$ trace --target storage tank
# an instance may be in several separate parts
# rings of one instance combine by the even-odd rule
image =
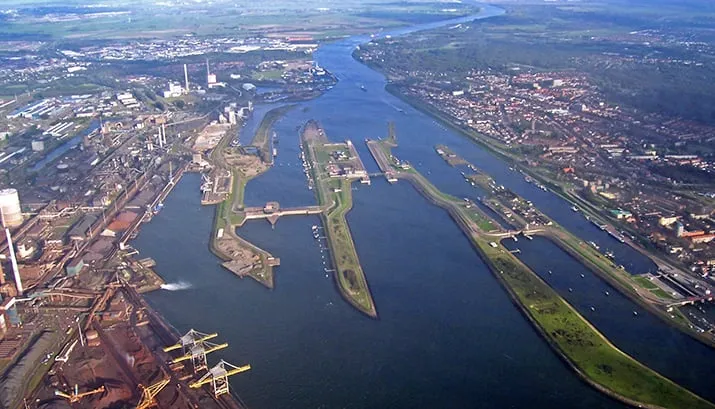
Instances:
[[[23,221],[19,198],[17,190],[13,188],[9,188],[0,190],[0,210],[6,227],[15,227],[21,225]]]
[[[38,152],[45,150],[44,141],[40,140],[35,140],[31,142],[31,146],[33,151]]]

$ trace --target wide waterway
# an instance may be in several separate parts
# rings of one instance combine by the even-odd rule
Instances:
[[[265,221],[250,222],[237,232],[282,259],[276,271],[276,289],[269,291],[249,279],[241,280],[220,267],[208,248],[214,209],[200,206],[199,176],[186,175],[165,202],[165,207],[142,231],[133,244],[144,256],[156,259],[158,272],[169,282],[185,282],[192,285],[183,291],[160,291],[148,295],[150,302],[182,332],[191,328],[220,334],[219,339],[229,342],[229,349],[208,359],[213,364],[220,356],[235,364],[251,363],[253,370],[235,377],[231,383],[250,408],[404,408],[427,407],[454,408],[620,408],[625,407],[590,388],[562,363],[517,309],[447,213],[427,202],[405,181],[391,185],[377,177],[371,186],[355,185],[353,209],[347,217],[381,319],[371,321],[342,300],[331,279],[323,272],[323,262],[328,256],[311,236],[311,225],[320,223],[317,217],[282,218],[273,230]],[[434,144],[445,143],[585,240],[592,240],[614,251],[619,262],[636,274],[654,268],[649,260],[610,237],[569,209],[570,205],[549,192],[540,191],[491,154],[384,91],[384,77],[351,59],[352,49],[370,38],[357,37],[320,47],[315,59],[340,79],[338,85],[319,99],[302,103],[276,124],[278,157],[272,170],[248,183],[245,199],[250,206],[277,199],[283,207],[316,203],[300,166],[297,127],[312,118],[319,120],[332,140],[352,139],[370,171],[378,170],[362,140],[386,135],[388,120],[396,123],[399,145],[394,154],[411,162],[441,189],[457,196],[477,196],[477,192],[435,154]],[[634,308],[629,301],[614,295],[607,314],[622,317],[611,323],[604,314],[585,314],[623,349],[707,397],[715,398],[698,378],[715,370],[715,352],[701,345],[643,312],[644,325],[628,325]],[[590,274],[571,301],[583,312],[604,292],[604,285]],[[269,107],[257,107],[240,140],[245,143]],[[562,276],[579,266],[569,265],[567,255],[554,253],[549,257],[563,266]],[[678,355],[694,350],[698,353],[684,365],[674,365]],[[638,354],[638,339],[661,346]],[[545,250],[534,243],[534,249],[524,247],[523,257]],[[501,12],[489,6],[479,17],[489,17]],[[392,34],[439,26],[432,23]],[[569,284],[552,282],[557,289]],[[448,24],[472,20],[459,18]]]

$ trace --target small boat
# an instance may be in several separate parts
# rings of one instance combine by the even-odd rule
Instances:
[[[595,311],[595,307],[592,306],[590,307],[591,311]]]
[[[365,86],[364,85],[360,85],[360,88],[361,90],[366,92],[367,90]]]
[[[573,292],[573,289],[571,288],[568,289],[569,292]]]
[[[552,275],[552,271],[550,269],[548,272],[549,275]]]
[[[633,311],[633,315],[636,316],[638,315],[637,311]]]
[[[571,209],[573,212],[578,212],[578,208],[576,206],[572,206]]]
[[[585,276],[582,272],[582,274],[580,274],[581,278],[585,278]]]
[[[605,291],[605,295],[608,296],[610,295],[609,291]]]

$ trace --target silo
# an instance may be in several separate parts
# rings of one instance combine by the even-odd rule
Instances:
[[[2,217],[5,227],[15,227],[21,225],[23,221],[19,198],[17,190],[13,188],[9,188],[0,190],[0,210],[2,213]]]

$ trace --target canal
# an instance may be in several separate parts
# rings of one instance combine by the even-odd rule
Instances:
[[[158,272],[169,282],[187,282],[192,286],[180,291],[160,291],[148,295],[149,301],[182,332],[192,328],[206,332],[217,331],[230,346],[209,361],[222,357],[235,364],[250,363],[254,369],[231,380],[235,390],[251,408],[305,407],[310,408],[408,408],[434,406],[442,408],[521,408],[525,407],[616,408],[625,407],[590,388],[562,363],[519,312],[447,213],[424,200],[407,182],[391,184],[375,177],[371,186],[355,184],[353,209],[347,218],[379,312],[379,321],[366,318],[341,299],[331,277],[326,277],[322,266],[323,254],[311,234],[311,226],[320,222],[317,217],[281,218],[273,230],[265,221],[248,222],[237,233],[281,258],[274,290],[267,290],[249,279],[242,280],[221,268],[208,248],[214,209],[200,206],[198,175],[186,175],[165,202],[165,208],[145,226],[133,244],[144,256],[156,259]],[[478,197],[474,189],[433,151],[436,144],[446,144],[507,187],[533,202],[538,208],[583,239],[613,250],[618,262],[635,274],[654,269],[653,263],[639,253],[618,242],[569,209],[570,205],[554,194],[537,189],[493,155],[384,91],[384,77],[351,59],[353,49],[370,38],[356,37],[322,46],[315,55],[318,63],[339,77],[340,83],[320,98],[300,104],[274,125],[280,143],[274,168],[247,184],[246,203],[257,206],[273,199],[288,207],[315,203],[314,193],[308,189],[299,158],[298,127],[310,118],[320,120],[331,140],[353,139],[369,171],[378,171],[362,140],[386,136],[388,120],[396,123],[399,145],[394,154],[409,161],[441,190],[459,197]],[[697,377],[715,370],[715,353],[643,312],[632,326],[634,306],[612,291],[608,301],[600,301],[594,315],[587,314],[596,297],[603,297],[604,285],[589,275],[576,295],[583,298],[569,300],[628,353],[711,399],[713,395]],[[258,107],[239,139],[245,143],[270,107]],[[675,365],[678,355],[696,350],[687,367]],[[448,24],[439,23],[399,30],[391,35]],[[486,7],[479,18],[500,14],[502,10]],[[552,262],[569,263],[567,255],[554,253]],[[523,256],[538,257],[540,249],[524,250]],[[652,345],[640,352],[639,338]],[[472,20],[455,19],[449,25]],[[560,292],[564,284],[552,283]]]

